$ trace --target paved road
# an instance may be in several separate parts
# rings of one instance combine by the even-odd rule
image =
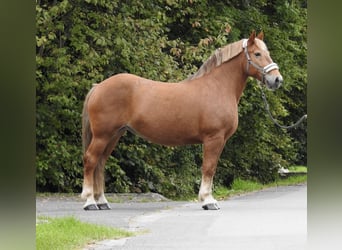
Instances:
[[[109,211],[81,211],[82,202],[71,198],[69,200],[52,198],[48,199],[37,199],[37,215],[59,216],[72,215],[85,221],[109,225],[134,230],[144,230],[148,232],[138,236],[117,241],[111,240],[101,242],[86,248],[99,250],[112,249],[137,249],[141,250],[182,249],[187,250],[196,249],[205,249],[260,250],[306,250],[306,209],[307,205],[306,198],[307,189],[305,185],[273,188],[220,202],[221,211],[205,211],[200,208],[200,204],[180,202],[116,203],[111,204],[113,209]]]

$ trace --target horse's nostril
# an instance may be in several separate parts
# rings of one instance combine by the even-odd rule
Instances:
[[[277,76],[279,77],[276,77],[275,82],[279,84],[282,84],[283,82],[283,78],[281,76]]]

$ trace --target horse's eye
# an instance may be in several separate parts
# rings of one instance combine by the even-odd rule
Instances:
[[[261,53],[257,52],[255,54],[256,57],[260,57],[261,55]]]

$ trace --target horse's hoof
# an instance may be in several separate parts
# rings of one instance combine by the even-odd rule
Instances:
[[[99,207],[95,204],[90,204],[86,206],[83,208],[83,209],[87,211],[92,210],[99,210]]]
[[[101,210],[110,210],[111,208],[109,204],[107,203],[100,203],[102,204],[97,204],[98,208]]]
[[[219,210],[220,208],[217,203],[208,203],[210,204],[206,204],[201,207],[205,210]]]

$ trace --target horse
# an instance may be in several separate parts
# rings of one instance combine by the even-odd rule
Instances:
[[[236,130],[238,126],[238,106],[241,95],[246,86],[248,77],[257,79],[270,90],[275,90],[282,84],[283,78],[279,71],[278,65],[274,63],[263,40],[264,36],[263,31],[258,34],[254,30],[248,38],[234,42],[216,50],[202,65],[197,72],[188,78],[178,83],[166,83],[151,80],[127,73],[120,73],[112,76],[93,86],[88,93],[84,102],[82,116],[82,131],[84,176],[81,197],[86,201],[82,209],[89,210],[106,210],[111,208],[104,194],[104,165],[121,137],[127,130],[153,143],[169,146],[175,146],[191,144],[203,144],[203,160],[201,168],[202,177],[198,197],[204,210],[216,210],[221,209],[212,194],[213,178],[215,174],[219,158],[226,143]]]

